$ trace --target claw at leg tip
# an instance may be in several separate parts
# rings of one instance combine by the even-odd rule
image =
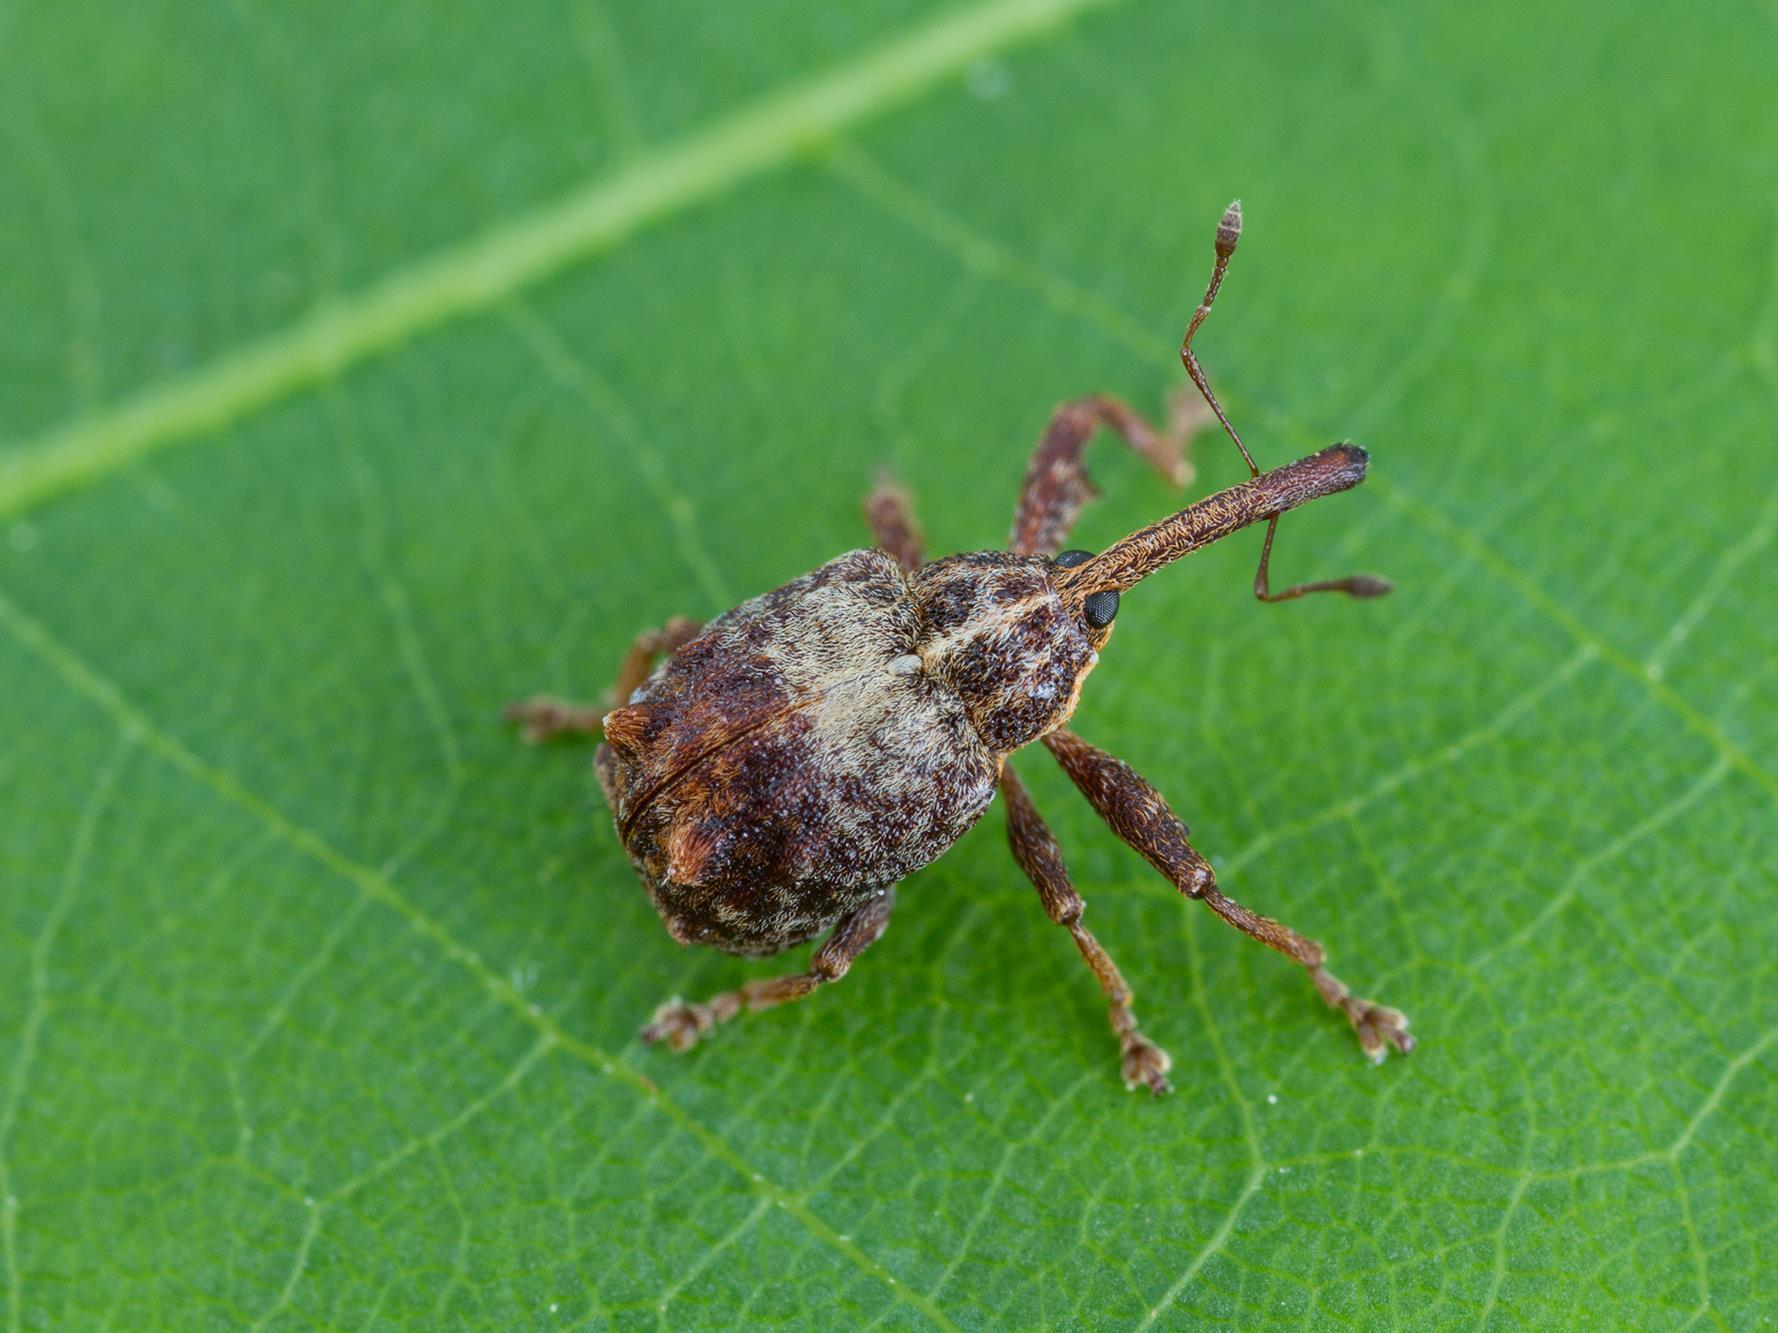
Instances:
[[[1127,1089],[1133,1091],[1139,1086],[1146,1086],[1153,1095],[1158,1097],[1171,1091],[1171,1086],[1165,1076],[1171,1065],[1171,1058],[1166,1052],[1145,1038],[1137,1036],[1125,1049],[1122,1067],[1122,1075]]]
[[[1133,1092],[1144,1087],[1155,1097],[1171,1094],[1172,1088],[1170,1082],[1158,1072],[1152,1072],[1137,1075],[1133,1077],[1126,1076],[1124,1082],[1127,1091]]]
[[[1378,1008],[1370,1011],[1355,1023],[1361,1047],[1367,1058],[1375,1065],[1383,1063],[1391,1046],[1404,1057],[1416,1047],[1415,1039],[1407,1032],[1408,1018],[1396,1010]]]
[[[674,1052],[683,1052],[694,1046],[712,1025],[693,1006],[686,1004],[680,997],[675,997],[657,1008],[648,1024],[642,1028],[639,1035],[646,1044],[654,1045],[663,1042]]]

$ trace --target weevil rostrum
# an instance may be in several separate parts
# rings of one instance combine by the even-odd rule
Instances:
[[[1229,898],[1160,793],[1127,764],[1067,729],[1083,684],[1107,644],[1122,593],[1166,564],[1251,524],[1268,522],[1254,589],[1261,601],[1282,601],[1323,590],[1370,598],[1389,591],[1386,580],[1363,575],[1270,591],[1267,567],[1280,514],[1361,483],[1369,461],[1364,450],[1342,443],[1262,475],[1212,392],[1192,347],[1236,248],[1243,217],[1237,200],[1218,223],[1212,276],[1182,340],[1181,358],[1203,401],[1246,460],[1252,478],[1137,531],[1096,554],[1061,547],[1083,503],[1094,493],[1081,459],[1090,437],[1105,427],[1174,482],[1185,480],[1188,436],[1207,415],[1176,406],[1168,430],[1156,429],[1121,401],[1098,395],[1057,408],[1029,461],[1007,549],[927,560],[905,495],[883,481],[865,503],[876,547],[851,551],[702,625],[680,617],[641,637],[622,662],[608,711],[539,696],[507,710],[534,742],[565,733],[602,734],[594,765],[622,844],[673,938],[742,955],[772,955],[828,932],[804,972],[749,983],[701,1002],[669,999],[641,1034],[681,1051],[738,1013],[799,999],[840,978],[888,926],[898,882],[946,852],[1002,793],[1011,850],[1053,922],[1067,929],[1105,994],[1127,1084],[1165,1093],[1170,1057],[1140,1030],[1124,976],[1082,920],[1085,903],[1069,879],[1059,846],[1007,758],[1040,741],[1113,831],[1188,897],[1305,968],[1322,1000],[1345,1015],[1370,1059],[1413,1047],[1403,1013],[1359,997],[1327,970],[1321,945]]]

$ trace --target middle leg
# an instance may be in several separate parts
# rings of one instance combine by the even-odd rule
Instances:
[[[1060,765],[1114,832],[1190,898],[1201,900],[1227,923],[1294,960],[1308,971],[1321,999],[1344,1014],[1354,1029],[1365,1055],[1380,1063],[1391,1044],[1404,1055],[1414,1047],[1405,1014],[1356,995],[1326,968],[1324,947],[1281,923],[1254,912],[1221,893],[1210,865],[1187,841],[1187,829],[1156,789],[1124,762],[1062,728],[1043,738]]]
[[[1182,390],[1170,396],[1167,429],[1157,429],[1135,410],[1115,397],[1096,395],[1066,402],[1056,409],[1030,460],[1021,489],[1009,546],[1016,555],[1055,555],[1060,549],[1083,504],[1097,494],[1082,462],[1085,447],[1098,428],[1110,429],[1173,485],[1183,487],[1193,474],[1185,453],[1192,434],[1214,419],[1208,407]]]
[[[1008,838],[1015,858],[1035,886],[1051,920],[1069,930],[1082,957],[1094,973],[1108,1002],[1110,1024],[1121,1045],[1123,1078],[1128,1088],[1144,1083],[1156,1096],[1171,1090],[1165,1075],[1171,1064],[1169,1055],[1140,1032],[1132,1006],[1133,994],[1110,956],[1081,922],[1086,904],[1068,878],[1059,846],[1011,766],[1005,766],[1000,785],[1006,798]]]

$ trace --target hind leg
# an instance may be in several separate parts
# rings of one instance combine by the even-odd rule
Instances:
[[[640,1036],[650,1044],[664,1041],[675,1051],[687,1050],[716,1026],[745,1010],[766,1008],[805,997],[824,984],[840,980],[860,954],[883,934],[894,906],[895,894],[892,888],[878,894],[841,919],[824,942],[814,952],[808,972],[748,982],[736,990],[721,993],[702,1003],[691,1003],[675,997],[659,1008]]]
[[[684,617],[675,617],[661,627],[638,636],[624,657],[616,680],[599,704],[576,704],[543,694],[507,705],[502,714],[506,721],[521,724],[523,740],[533,744],[541,743],[559,735],[595,735],[600,732],[602,719],[610,709],[623,703],[647,679],[657,657],[671,653],[698,635],[702,625]]]

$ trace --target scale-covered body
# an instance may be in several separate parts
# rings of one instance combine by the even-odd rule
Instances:
[[[1046,557],[984,552],[936,561],[910,573],[883,551],[858,549],[724,614],[666,659],[627,703],[608,714],[595,764],[623,844],[674,938],[746,954],[773,953],[812,938],[864,902],[938,857],[975,823],[993,800],[1005,755],[1066,721],[1103,637],[1066,607],[1051,578],[1058,568]]]
[[[876,548],[852,551],[699,627],[679,616],[638,637],[619,670],[609,713],[542,694],[507,709],[533,742],[564,734],[603,734],[594,762],[622,844],[674,938],[742,954],[771,954],[825,934],[801,972],[750,980],[698,1002],[672,996],[641,1030],[642,1040],[684,1050],[742,1012],[797,1001],[840,979],[889,925],[897,882],[945,853],[1003,792],[1009,847],[1053,923],[1066,929],[1105,998],[1126,1084],[1165,1093],[1170,1057],[1138,1028],[1130,986],[1092,932],[1056,839],[1006,757],[1037,740],[1114,832],[1186,896],[1306,969],[1321,999],[1345,1015],[1370,1059],[1413,1048],[1402,1013],[1359,996],[1325,969],[1321,944],[1228,898],[1165,797],[1130,766],[1065,727],[1107,640],[1123,593],[1172,561],[1255,523],[1268,524],[1253,589],[1266,602],[1333,590],[1368,599],[1388,591],[1388,581],[1366,574],[1270,590],[1267,570],[1278,516],[1361,483],[1369,463],[1363,450],[1341,443],[1262,475],[1221,410],[1190,345],[1209,312],[1241,230],[1238,202],[1219,220],[1213,274],[1180,347],[1185,367],[1205,402],[1198,416],[1176,404],[1165,430],[1107,394],[1070,400],[1056,407],[1026,469],[1005,552],[986,551],[929,561],[906,494],[884,477],[864,505]],[[1097,553],[1062,549],[1083,503],[1094,494],[1081,455],[1096,430],[1107,428],[1175,485],[1190,478],[1184,449],[1197,423],[1217,419],[1248,462],[1251,478],[1135,531]]]

